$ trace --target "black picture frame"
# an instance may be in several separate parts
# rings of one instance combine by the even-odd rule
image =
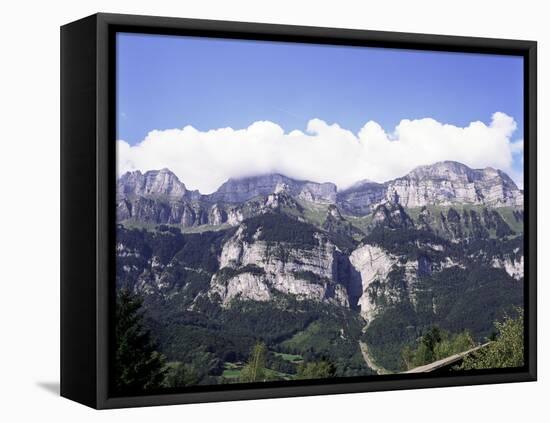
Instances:
[[[529,381],[537,379],[536,263],[537,235],[537,174],[536,165],[537,111],[537,42],[511,40],[296,26],[142,16],[99,13],[68,24],[61,28],[61,395],[96,409],[331,394]],[[211,386],[188,391],[126,397],[113,397],[109,385],[109,358],[112,341],[110,326],[113,296],[108,288],[112,285],[114,264],[115,132],[115,63],[114,36],[118,31],[157,34],[174,34],[228,38],[440,51],[487,53],[522,56],[524,60],[524,80],[525,164],[524,171],[525,221],[525,366],[520,369],[474,371],[454,376],[428,374],[390,375],[294,383],[280,382],[226,386]]]

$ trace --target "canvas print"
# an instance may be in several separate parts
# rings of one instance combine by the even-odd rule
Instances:
[[[234,385],[378,379],[398,374],[405,378],[415,374],[451,375],[524,366],[524,331],[523,58],[514,56],[126,33],[116,34],[116,279],[113,283],[113,343],[111,382],[115,394],[122,395]]]

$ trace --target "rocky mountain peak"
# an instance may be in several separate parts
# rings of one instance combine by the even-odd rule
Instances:
[[[418,166],[405,176],[411,179],[439,178],[450,179],[454,179],[458,177],[475,177],[475,173],[476,171],[461,163],[454,161],[442,161],[429,165]]]
[[[126,196],[133,195],[151,197],[160,197],[181,198],[185,196],[188,191],[183,183],[179,180],[175,174],[168,169],[164,168],[160,170],[151,170],[142,174],[139,170],[125,173],[119,178],[117,186],[117,194]]]
[[[397,201],[405,207],[421,207],[427,205],[473,204],[497,207],[502,206],[523,206],[523,194],[510,177],[503,172],[489,167],[484,169],[473,169],[461,163],[450,161],[443,161],[430,165],[417,167],[405,176],[393,180],[386,183],[386,199],[390,201]]]
[[[369,179],[363,179],[356,182],[349,187],[341,191],[342,192],[348,192],[362,189],[367,186],[379,186],[384,185],[377,182],[373,181]]]
[[[256,176],[239,178],[232,178],[227,181],[214,193],[207,196],[209,200],[214,202],[241,203],[258,196],[265,196],[274,193],[286,192],[294,197],[312,202],[325,203],[334,203],[336,199],[336,186],[331,183],[318,183],[307,181],[296,180],[286,176],[276,173]]]

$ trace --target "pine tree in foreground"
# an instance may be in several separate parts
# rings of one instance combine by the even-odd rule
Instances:
[[[150,332],[143,327],[142,300],[125,289],[117,291],[116,305],[115,332],[116,347],[114,365],[114,379],[115,388],[118,393],[133,393],[157,389],[161,386],[165,376],[164,357],[156,351],[157,348],[151,337]]]

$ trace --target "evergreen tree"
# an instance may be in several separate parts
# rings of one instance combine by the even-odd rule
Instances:
[[[126,289],[117,291],[116,312],[116,326],[115,331],[116,347],[114,365],[114,381],[117,392],[122,393],[134,393],[160,388],[165,375],[164,357],[156,351],[156,345],[153,341],[149,331],[143,327],[143,316],[141,312],[142,300],[138,297],[133,295]]]

